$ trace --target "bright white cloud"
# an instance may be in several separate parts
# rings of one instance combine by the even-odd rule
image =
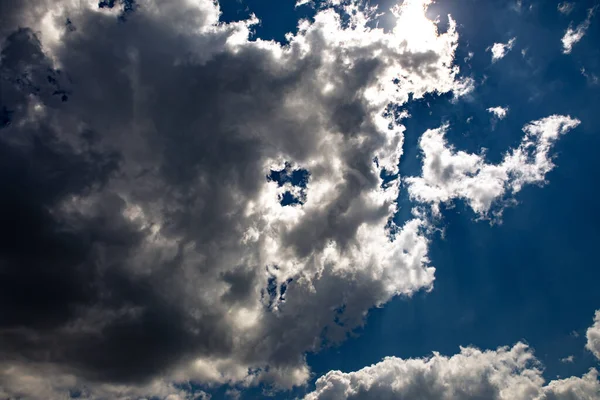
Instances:
[[[491,107],[486,110],[491,113],[495,116],[495,117],[499,119],[503,119],[507,116],[509,109],[510,108],[506,107],[497,106],[495,107]]]
[[[591,20],[595,13],[597,7],[592,7],[594,8],[589,9],[586,19],[578,25],[573,29],[572,24],[568,28],[565,33],[562,39],[561,39],[563,47],[563,53],[567,54],[571,53],[573,46],[582,39],[585,35],[591,23]]]
[[[516,41],[516,37],[512,37],[507,43],[495,43],[491,46],[486,49],[489,51],[492,53],[492,62],[495,62],[503,58],[508,52],[512,50]]]
[[[305,5],[309,5],[314,4],[313,0],[297,0],[295,7],[299,7]]]
[[[419,145],[424,154],[422,176],[406,178],[410,196],[415,200],[431,204],[434,214],[439,214],[439,204],[449,202],[455,199],[464,199],[476,213],[483,217],[488,216],[488,212],[495,201],[503,198],[507,193],[515,194],[526,184],[544,184],[545,176],[554,166],[549,152],[559,136],[578,126],[581,121],[567,116],[552,115],[543,119],[531,122],[523,127],[524,136],[519,147],[506,153],[502,162],[496,165],[486,163],[484,154],[472,154],[456,150],[445,140],[445,132],[449,129],[448,125],[426,131],[421,137]]]
[[[600,310],[595,311],[594,324],[590,327],[588,329],[586,333],[587,342],[585,347],[594,354],[594,356],[600,360]]]
[[[338,371],[331,371],[317,380],[315,391],[306,396],[304,400],[387,399],[409,399],[418,398],[436,400],[452,399],[463,400],[487,399],[492,400],[541,400],[596,399],[600,391],[600,383],[597,370],[592,369],[581,378],[573,377],[562,380],[554,380],[545,385],[540,364],[529,347],[522,343],[518,343],[511,348],[507,347],[484,351],[471,347],[461,347],[460,353],[449,357],[434,353],[430,358],[414,359],[403,359],[389,356],[379,363],[355,372],[345,373]]]

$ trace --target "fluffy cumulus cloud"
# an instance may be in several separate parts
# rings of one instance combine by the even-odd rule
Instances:
[[[443,400],[447,399],[466,400],[486,399],[493,400],[592,400],[600,397],[600,383],[597,370],[593,368],[581,377],[571,377],[561,380],[554,380],[545,385],[540,364],[529,347],[521,342],[513,346],[484,351],[471,347],[461,348],[459,354],[448,357],[435,353],[430,358],[416,359],[403,359],[389,356],[379,363],[355,372],[345,373],[338,371],[331,371],[317,380],[315,391],[306,395],[305,400],[381,399],[420,399]]]
[[[501,163],[491,164],[486,162],[484,149],[479,155],[456,150],[445,140],[445,133],[449,129],[448,125],[426,131],[420,139],[419,145],[423,154],[422,176],[405,178],[411,198],[431,205],[434,214],[439,215],[439,205],[457,199],[465,200],[474,211],[482,217],[488,217],[494,203],[520,191],[524,184],[544,184],[546,173],[552,170],[554,166],[550,152],[553,145],[560,136],[579,125],[580,121],[568,116],[554,115],[529,123],[523,127],[524,136],[518,148],[507,151]]]
[[[509,109],[509,107],[495,106],[497,107],[491,107],[486,110],[492,114],[492,115],[498,119],[503,119],[507,116]]]
[[[594,354],[594,356],[600,360],[600,309],[595,312],[594,322],[592,326],[587,330],[586,335],[587,341],[586,348]]]
[[[516,37],[512,37],[507,43],[495,43],[491,46],[487,48],[487,51],[490,51],[492,56],[492,62],[495,62],[503,58],[508,52],[512,50],[516,41]]]
[[[432,289],[435,271],[428,261],[428,232],[432,224],[420,212],[400,227],[391,222],[400,185],[397,179],[382,186],[381,173],[397,174],[404,129],[399,106],[430,93],[467,94],[473,83],[461,77],[453,61],[458,38],[453,19],[443,34],[424,14],[430,0],[410,0],[393,9],[397,26],[389,31],[369,27],[374,10],[358,1],[331,1],[310,20],[301,21],[287,44],[248,39],[256,19],[222,24],[218,4],[212,0],[143,1],[3,0],[0,16],[1,64],[0,169],[0,398],[57,399],[70,395],[84,399],[207,398],[194,384],[272,385],[282,389],[306,383],[310,373],[303,354],[343,340],[349,331],[362,324],[367,311],[397,295]],[[482,156],[455,151],[444,139],[445,127],[425,132],[421,141],[424,156],[423,176],[410,179],[410,195],[419,202],[434,205],[462,196],[477,212],[485,213],[495,199],[528,183],[539,183],[553,166],[548,152],[556,139],[579,122],[566,116],[552,116],[526,125],[524,141],[498,165],[485,164]],[[528,354],[522,347],[501,354]]]
[[[571,53],[573,46],[583,38],[588,30],[591,23],[592,18],[597,10],[597,6],[588,10],[588,13],[586,19],[574,28],[573,28],[572,24],[569,26],[561,40],[563,47],[563,53],[567,54]]]
[[[436,400],[475,400],[479,399],[500,400],[593,400],[600,397],[600,383],[598,371],[593,367],[581,377],[572,376],[564,379],[557,379],[546,383],[542,375],[543,366],[529,346],[521,342],[513,346],[483,351],[474,347],[461,347],[459,353],[449,357],[435,352],[429,358],[403,359],[395,357],[386,357],[381,362],[354,372],[331,371],[316,380],[316,389],[305,396],[305,400],[388,399],[409,399],[418,398]],[[588,343],[586,347],[591,350],[598,356],[600,309],[595,314],[594,325],[588,329]],[[573,363],[573,355],[564,360]],[[595,339],[594,345],[589,344]]]

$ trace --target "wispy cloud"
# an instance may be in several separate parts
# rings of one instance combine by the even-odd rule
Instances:
[[[557,7],[558,11],[563,14],[565,15],[569,15],[573,10],[575,6],[576,5],[572,2],[570,2],[564,1],[566,2],[559,3]]]
[[[498,119],[503,119],[507,116],[509,109],[509,107],[495,106],[497,107],[491,107],[486,110],[491,113]]]
[[[573,363],[574,361],[574,357],[573,355],[569,355],[569,356],[562,358],[559,360],[563,363]]]
[[[513,47],[515,43],[517,38],[513,37],[506,43],[495,43],[491,46],[485,50],[492,52],[492,62],[495,62],[503,58]]]
[[[596,11],[597,7],[592,7],[594,8],[589,9],[586,19],[581,23],[574,28],[570,25],[561,40],[563,47],[563,53],[567,54],[571,53],[573,46],[582,39],[585,35],[591,23],[591,20],[594,15]]]

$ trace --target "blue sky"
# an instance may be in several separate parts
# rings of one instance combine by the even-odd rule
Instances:
[[[393,16],[396,0],[370,1],[382,14],[364,23],[365,32],[324,18],[330,10],[348,24],[353,4],[362,16],[364,1],[316,2],[296,6],[296,0],[235,0],[176,2],[170,7],[137,1],[109,2],[99,9],[33,0],[7,3],[2,30],[2,80],[0,149],[3,201],[0,264],[6,269],[0,297],[0,343],[0,397],[29,399],[70,397],[90,399],[285,399],[408,398],[429,393],[419,385],[422,370],[404,363],[428,362],[434,351],[450,358],[439,362],[442,371],[465,346],[492,351],[483,363],[477,354],[465,357],[465,376],[423,375],[446,388],[426,398],[592,399],[600,395],[600,382],[595,374],[600,357],[600,299],[597,243],[600,239],[597,177],[600,142],[600,26],[597,1],[440,0],[428,6],[424,15],[437,24],[438,32],[426,30],[431,21]],[[520,354],[520,342],[528,345],[524,358],[495,382],[474,383],[491,372],[480,365],[507,365],[500,346]],[[389,364],[404,365],[407,382],[390,384]],[[392,111],[387,134],[377,123],[383,105]],[[407,23],[405,43],[393,41],[397,19]],[[581,34],[568,50],[563,42],[567,30]],[[321,37],[331,35],[356,34],[333,45]],[[390,245],[384,222],[398,234]],[[419,12],[429,1],[411,0]],[[521,378],[531,389],[508,383]],[[361,377],[369,375],[379,384],[371,386]],[[448,50],[454,36],[459,37],[455,50]],[[508,159],[520,151],[527,153],[523,158]],[[392,70],[396,79],[381,78]]]

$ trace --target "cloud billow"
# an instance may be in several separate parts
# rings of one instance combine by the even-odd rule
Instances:
[[[164,2],[95,2],[7,1],[0,18],[2,121],[0,132],[1,218],[0,269],[0,397],[57,398],[76,393],[82,398],[207,398],[204,392],[185,389],[189,383],[209,385],[233,384],[243,387],[262,383],[285,389],[304,384],[311,376],[304,354],[343,339],[362,323],[367,311],[397,295],[432,289],[435,269],[428,259],[430,221],[419,211],[390,238],[389,221],[394,214],[400,185],[397,180],[382,187],[381,173],[397,174],[404,129],[400,120],[382,112],[391,104],[397,106],[430,93],[465,94],[472,87],[453,63],[458,37],[453,20],[443,34],[424,15],[428,0],[411,0],[394,10],[398,25],[389,32],[368,27],[371,10],[355,1],[319,10],[313,21],[301,21],[287,44],[248,39],[255,19],[221,24],[218,5],[211,0]],[[554,139],[579,123],[569,117],[555,116],[527,125],[525,143],[507,156],[500,179],[514,190],[522,184],[540,182],[552,165],[546,156]],[[501,191],[486,195],[474,185],[468,193],[452,182],[437,184],[445,194],[432,196],[409,190],[420,207],[459,197],[471,198],[476,210],[484,212]],[[301,174],[298,180],[267,177],[288,168]],[[430,188],[433,179],[425,172],[412,184]],[[446,146],[439,134],[424,134],[421,146],[428,140]],[[532,164],[526,153],[533,147],[542,157]],[[478,169],[489,166],[469,156]],[[287,193],[298,201],[281,204]],[[517,174],[518,162],[529,168]]]
[[[450,357],[434,353],[431,357],[422,359],[403,359],[389,356],[379,363],[355,372],[345,373],[338,371],[331,371],[317,380],[315,391],[308,394],[304,400],[387,399],[417,398],[441,400],[446,399],[473,400],[479,399],[508,400],[546,400],[595,399],[600,392],[600,384],[597,371],[594,367],[581,377],[573,377],[553,380],[545,384],[540,363],[526,344],[518,343],[513,346],[483,351],[473,347],[461,347],[460,352]]]

